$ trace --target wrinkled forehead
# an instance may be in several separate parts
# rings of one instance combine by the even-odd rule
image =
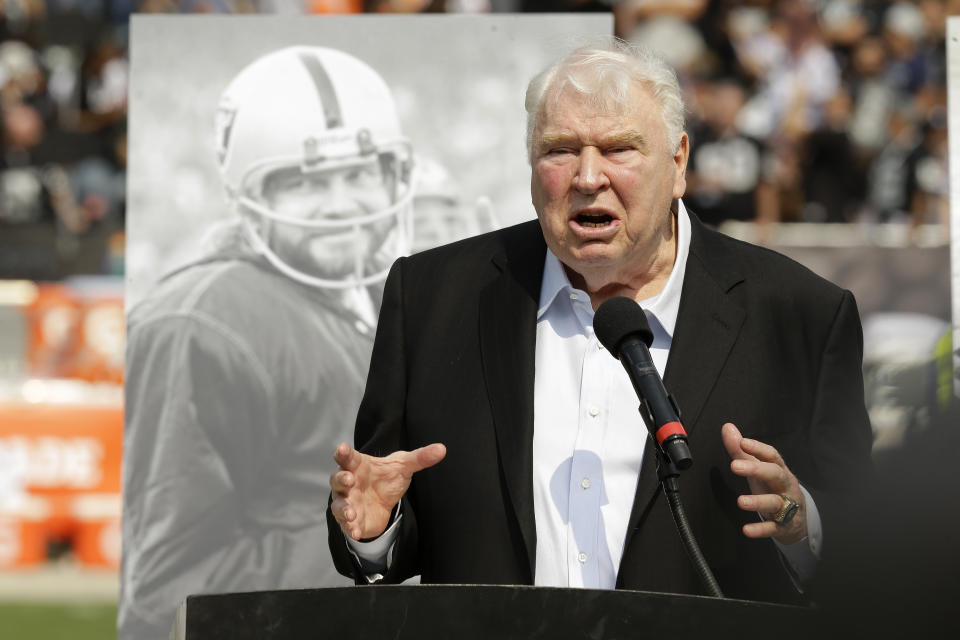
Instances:
[[[630,84],[625,93],[620,93],[600,87],[596,91],[584,92],[571,85],[557,82],[546,90],[539,107],[536,120],[536,130],[538,135],[559,120],[573,117],[581,121],[588,119],[607,120],[611,126],[625,129],[639,127],[644,113],[653,113],[659,118],[659,106],[644,85],[635,82]]]

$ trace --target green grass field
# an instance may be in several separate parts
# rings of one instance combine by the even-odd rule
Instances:
[[[116,636],[116,622],[117,608],[115,604],[73,604],[45,603],[41,604],[15,603],[0,603],[0,637],[4,640],[113,640]]]

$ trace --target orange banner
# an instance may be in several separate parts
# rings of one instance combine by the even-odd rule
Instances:
[[[108,407],[73,405],[35,405],[18,404],[0,405],[0,443],[9,459],[22,467],[24,485],[29,492],[42,495],[90,493],[119,493],[121,488],[121,470],[123,427],[123,407]]]
[[[33,377],[78,379],[93,382],[122,383],[125,336],[125,324],[122,293],[111,286],[85,286],[81,283],[72,286],[58,283],[38,284],[36,299],[24,309],[29,329],[27,356],[28,374]]]
[[[119,567],[119,536],[123,415],[122,406],[0,404],[0,457],[6,464],[5,473],[11,474],[26,494],[26,500],[12,500],[6,507],[0,506],[0,566],[24,566],[44,561],[46,544],[51,541],[70,540],[77,560],[83,564],[111,568]]]

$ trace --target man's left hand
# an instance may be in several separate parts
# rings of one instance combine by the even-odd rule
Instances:
[[[759,441],[743,437],[734,424],[728,422],[722,426],[721,436],[726,449],[731,458],[731,470],[737,475],[746,478],[752,494],[738,496],[738,505],[742,510],[758,512],[764,517],[764,521],[743,525],[743,533],[750,538],[773,538],[782,544],[792,544],[801,540],[807,535],[805,500],[798,481],[775,448]],[[799,509],[788,522],[778,523],[773,520],[774,516],[784,505],[783,495],[800,504]]]

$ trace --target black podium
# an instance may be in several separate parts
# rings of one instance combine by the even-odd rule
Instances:
[[[647,638],[659,640],[715,640],[719,638],[747,638],[759,633],[770,637],[816,640],[821,630],[816,611],[803,608],[737,600],[643,592],[510,586],[448,585],[403,585],[393,586],[325,588],[191,596],[181,605],[170,637],[174,640],[352,638],[367,640],[392,639],[522,639]]]

